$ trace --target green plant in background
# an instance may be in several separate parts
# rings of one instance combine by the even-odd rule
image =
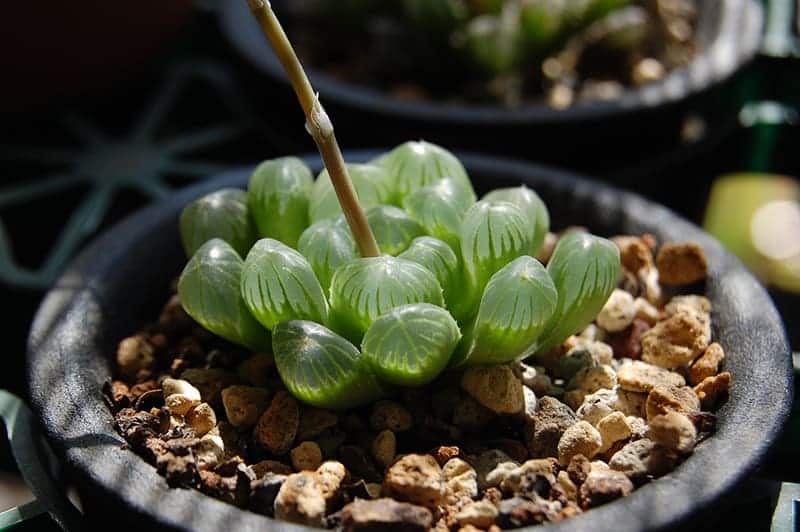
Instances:
[[[444,148],[425,142],[407,142],[367,164],[345,164],[336,142],[333,129],[268,2],[250,0],[249,5],[281,57],[307,117],[307,128],[318,145],[327,169],[311,185],[309,169],[298,159],[285,158],[261,163],[252,176],[246,198],[226,191],[235,218],[222,221],[226,208],[208,208],[221,193],[200,198],[186,207],[181,217],[182,232],[192,237],[190,255],[202,235],[212,239],[195,250],[180,278],[178,290],[186,312],[207,329],[238,344],[262,350],[271,334],[276,367],[287,389],[303,402],[326,408],[348,408],[374,400],[394,386],[419,386],[430,382],[449,366],[506,363],[555,346],[592,320],[615,288],[620,266],[618,249],[610,241],[583,233],[570,234],[559,242],[546,270],[535,258],[550,224],[547,209],[536,193],[525,187],[496,190],[478,202],[462,162]],[[252,218],[261,238],[246,250],[240,235]]]

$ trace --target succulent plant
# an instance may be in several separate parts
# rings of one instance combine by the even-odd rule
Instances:
[[[536,192],[524,186],[493,190],[478,202],[460,161],[438,145],[408,142],[369,164],[349,165],[359,196],[369,204],[364,219],[379,248],[375,256],[360,257],[356,239],[341,211],[332,182],[324,171],[313,185],[307,182],[310,173],[298,159],[285,158],[262,163],[252,177],[247,197],[227,191],[222,197],[238,206],[236,221],[241,226],[249,204],[269,220],[268,207],[283,210],[291,227],[279,228],[278,220],[270,220],[272,235],[298,235],[295,247],[273,237],[241,243],[245,260],[227,243],[217,238],[199,249],[189,262],[178,284],[186,311],[207,329],[236,343],[264,350],[270,331],[277,368],[288,389],[303,402],[329,408],[345,408],[373,400],[393,386],[419,386],[430,382],[449,366],[507,363],[554,347],[595,318],[616,284],[619,268],[618,248],[606,240],[584,233],[571,233],[561,239],[546,268],[534,258],[549,228],[549,212]],[[237,241],[239,233],[225,229],[223,237]],[[216,225],[226,229],[231,223],[221,219]],[[198,210],[192,203],[184,218]],[[389,203],[396,199],[404,208]]]

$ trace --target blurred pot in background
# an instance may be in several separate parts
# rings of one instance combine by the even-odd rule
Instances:
[[[739,75],[755,56],[762,38],[763,6],[756,0],[724,0],[696,3],[691,56],[666,72],[640,72],[642,84],[632,83],[610,93],[600,91],[597,98],[555,98],[573,91],[561,75],[573,70],[558,70],[568,62],[579,68],[596,64],[579,45],[565,47],[575,53],[553,61],[552,80],[546,80],[541,68],[529,69],[528,88],[539,88],[538,95],[503,104],[503,99],[422,97],[412,85],[398,93],[375,81],[370,56],[389,58],[376,64],[399,73],[402,60],[427,83],[444,85],[458,78],[450,70],[466,76],[467,69],[456,69],[464,62],[428,54],[425,61],[412,61],[414,51],[425,44],[419,39],[399,39],[401,46],[391,46],[392,38],[385,38],[380,46],[360,42],[347,57],[357,67],[355,76],[343,76],[341,69],[332,71],[322,62],[311,61],[310,77],[333,115],[347,117],[337,121],[342,136],[360,147],[401,143],[405,138],[420,137],[461,149],[506,154],[568,167],[604,177],[647,194],[661,184],[641,179],[651,175],[649,161],[662,159],[665,153],[680,149],[685,115],[695,107],[720,109],[719,116],[728,117],[738,106]],[[220,5],[221,30],[242,58],[255,68],[254,81],[261,79],[263,88],[276,79],[286,81],[281,68],[244,2],[229,1]],[[492,33],[489,19],[479,17],[475,43],[460,50],[474,52],[495,66],[514,65],[514,61],[504,62],[502,51],[515,51],[515,38],[505,39],[507,32]],[[426,2],[407,0],[401,5],[427,9],[420,18],[428,24],[445,24],[459,13],[432,10],[437,6],[459,5],[467,0]],[[274,0],[274,6],[301,13],[324,0]],[[374,27],[391,36],[391,25],[379,21],[392,17],[384,14],[367,23],[357,22],[361,32]],[[323,49],[332,63],[349,50],[343,43]],[[361,18],[348,15],[346,24],[337,22],[339,32],[345,32]],[[625,181],[616,170],[635,163],[645,170],[625,173]],[[470,0],[486,9],[490,18],[498,2]],[[293,37],[301,55],[309,47],[301,34]],[[399,9],[397,1],[376,2],[370,6]],[[625,18],[629,29],[640,28],[637,17]],[[638,0],[623,8],[642,14]],[[429,38],[453,34],[446,31],[428,31]],[[642,32],[622,32],[621,36],[642,38]],[[333,31],[311,33],[319,40]],[[535,1],[522,1],[523,6],[541,5]],[[580,92],[588,85],[577,83],[574,89]],[[547,104],[551,93],[559,105]],[[466,92],[468,83],[454,83]],[[607,0],[606,5],[618,5],[616,0]],[[527,23],[537,26],[532,14]],[[428,51],[451,48],[424,47]],[[595,89],[611,85],[594,83]],[[591,34],[603,42],[602,35]]]
[[[0,20],[0,68],[4,74],[4,81],[0,90],[0,112],[19,112],[46,105],[54,100],[104,89],[133,77],[148,65],[148,60],[191,18],[192,0],[142,0],[134,3],[83,0],[75,2],[6,2]]]

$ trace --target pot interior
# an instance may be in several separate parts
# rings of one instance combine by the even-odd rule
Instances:
[[[233,507],[193,490],[170,489],[152,466],[122,447],[122,438],[113,430],[113,418],[102,398],[101,385],[111,377],[110,360],[119,341],[153,319],[168,296],[168,285],[185,263],[176,224],[182,206],[195,198],[224,186],[245,186],[251,168],[243,168],[189,188],[130,217],[94,241],[72,265],[46,297],[36,317],[29,340],[28,371],[31,398],[49,438],[81,480],[91,487],[107,512],[125,511],[124,529],[138,522],[180,529],[205,530],[300,529]],[[791,406],[792,386],[789,350],[781,320],[764,289],[715,239],[668,210],[631,194],[546,167],[472,155],[461,156],[478,192],[525,183],[536,190],[549,207],[555,229],[579,224],[602,236],[651,232],[660,240],[696,240],[704,249],[711,267],[705,292],[713,303],[713,338],[722,344],[726,353],[725,369],[733,374],[734,383],[730,398],[720,410],[717,434],[702,443],[677,470],[639,489],[630,496],[548,528],[555,530],[629,530],[654,529],[681,523],[719,499],[758,464],[778,434]],[[369,160],[376,153],[347,153],[349,161]],[[316,171],[320,169],[319,158],[309,156],[308,161]]]

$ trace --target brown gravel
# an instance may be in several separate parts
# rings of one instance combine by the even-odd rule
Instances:
[[[173,487],[191,488],[250,511],[308,525],[349,530],[498,530],[562,520],[629,494],[635,487],[669,472],[690,454],[696,443],[714,432],[716,417],[710,410],[723,401],[731,385],[731,373],[720,372],[725,357],[722,345],[711,342],[711,304],[704,296],[675,295],[675,288],[663,289],[658,282],[696,282],[708,271],[696,246],[664,244],[655,259],[656,242],[650,237],[618,237],[624,272],[619,288],[600,320],[549,354],[520,363],[446,373],[428,387],[405,391],[360,409],[337,413],[300,404],[284,389],[270,355],[245,352],[195,326],[172,297],[155,323],[122,341],[112,357],[116,363],[115,379],[103,387],[107,402],[115,415],[115,426],[133,450],[154,466]]]

